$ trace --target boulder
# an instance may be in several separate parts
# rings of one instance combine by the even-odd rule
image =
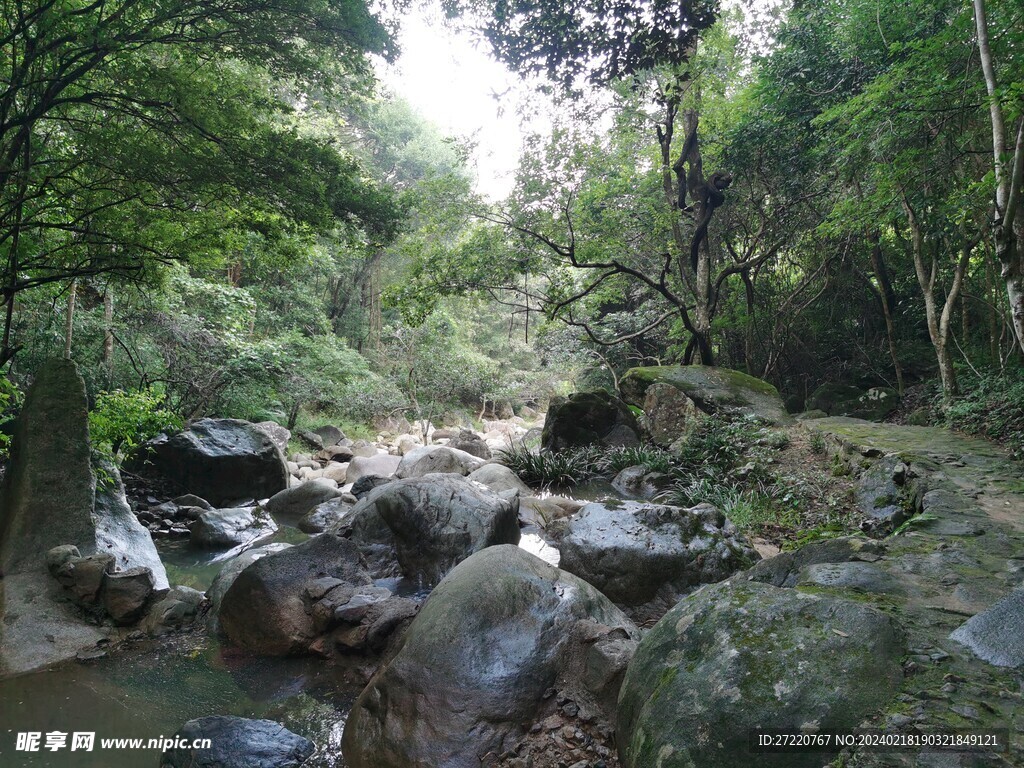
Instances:
[[[612,481],[612,486],[624,496],[636,498],[651,499],[664,490],[671,482],[669,476],[664,473],[652,471],[640,465],[622,469]]]
[[[865,390],[849,385],[828,383],[818,388],[807,400],[807,409],[826,412],[829,416],[844,416],[864,419],[870,421],[882,421],[899,407],[900,399],[899,393],[894,389],[887,387],[876,387]]]
[[[723,368],[692,365],[632,368],[628,371],[619,383],[623,398],[629,404],[645,409],[648,419],[652,420],[663,442],[671,443],[675,438],[685,433],[695,411],[687,409],[677,397],[668,395],[668,391],[663,387],[652,393],[652,402],[647,402],[647,393],[652,386],[660,384],[673,387],[691,401],[696,409],[706,414],[723,414],[756,417],[770,423],[780,425],[792,423],[777,389],[769,383],[740,372]],[[648,406],[654,408],[653,414],[647,411]]]
[[[457,474],[465,476],[484,465],[484,461],[476,456],[447,446],[430,445],[418,448],[405,455],[401,460],[394,474],[398,478],[414,478],[432,474]]]
[[[311,741],[295,734],[276,722],[268,720],[256,720],[230,716],[208,716],[189,721],[175,735],[175,739],[190,745],[208,738],[211,748],[176,747],[164,753],[160,763],[160,768],[298,768],[314,754],[315,746]]]
[[[212,634],[220,634],[219,614],[220,608],[224,595],[242,571],[256,561],[266,556],[289,548],[292,544],[282,543],[274,543],[247,550],[225,564],[206,591],[205,596],[211,606],[207,616],[207,629]]]
[[[265,509],[273,516],[294,519],[300,518],[318,505],[342,495],[334,482],[323,479],[316,479],[304,482],[296,486],[280,491],[269,499],[265,505]]]
[[[318,634],[307,606],[309,599],[304,593],[308,582],[327,577],[355,586],[368,585],[373,582],[362,566],[359,550],[355,544],[330,533],[325,533],[300,544],[257,560],[240,573],[223,596],[219,616],[222,631],[235,643],[255,653],[266,655],[295,655],[309,652]]]
[[[152,636],[158,636],[190,626],[197,617],[205,599],[204,594],[192,588],[183,586],[177,586],[172,588],[150,608],[142,624],[144,630]]]
[[[258,508],[247,508],[241,507],[211,510],[201,512],[198,518],[190,524],[190,541],[194,546],[206,548],[229,548],[245,544],[271,534],[277,530],[277,524],[264,512]]]
[[[514,745],[539,709],[547,690],[555,685],[577,687],[584,696],[587,681],[564,679],[576,656],[587,656],[594,645],[578,639],[584,626],[592,639],[595,624],[635,642],[638,631],[620,611],[591,586],[512,545],[485,548],[460,564],[437,586],[405,634],[392,658],[376,673],[353,706],[344,731],[342,750],[349,768],[405,768],[416,765],[452,768],[479,768],[487,754],[501,755]],[[604,664],[595,657],[590,682],[597,686],[607,680],[610,653],[604,653]],[[610,649],[606,642],[594,656]]]
[[[486,464],[467,475],[469,480],[478,482],[499,493],[505,491],[513,490],[519,492],[521,496],[529,496],[534,492],[524,483],[513,470],[501,464]]]
[[[533,496],[521,496],[519,500],[519,517],[523,525],[532,525],[545,529],[551,524],[578,512],[586,504],[555,496],[541,498]]]
[[[357,483],[361,478],[372,475],[386,478],[394,475],[402,459],[401,457],[384,454],[376,454],[368,457],[356,456],[350,461],[346,476],[347,483]]]
[[[756,583],[732,581],[710,586],[681,601],[646,634],[630,664],[620,693],[616,733],[623,768],[676,767],[739,768],[766,765],[818,768],[834,756],[821,752],[792,752],[771,757],[749,751],[749,734],[756,728],[800,734],[806,727],[822,733],[848,732],[889,702],[903,682],[901,658],[905,653],[901,632],[889,616],[867,605]]]
[[[266,434],[283,453],[288,450],[288,444],[292,434],[288,429],[273,421],[262,421],[254,424],[254,427]]]
[[[602,391],[571,394],[568,398],[552,398],[542,435],[542,450],[556,451],[595,444],[611,447],[639,445],[640,427],[629,408],[621,399]]]
[[[93,470],[88,428],[88,403],[84,383],[72,361],[49,360],[40,367],[13,428],[11,452],[0,493],[0,675],[21,673],[75,657],[79,650],[94,647],[108,632],[86,618],[76,606],[66,600],[61,586],[47,574],[47,553],[56,546],[71,545],[86,557],[99,554],[110,561],[105,570],[149,567],[157,588],[167,588],[166,574],[147,530],[138,522],[125,501],[119,473],[112,466]],[[84,590],[95,603],[97,595],[90,586]]]
[[[761,558],[743,535],[713,506],[704,503],[691,509],[633,502],[613,506],[597,503],[588,504],[569,520],[559,544],[561,554],[560,567],[593,585],[619,605],[638,606],[648,602],[667,587],[677,594],[699,584],[718,582]]]
[[[400,455],[404,456],[418,447],[422,446],[422,441],[420,438],[410,434],[402,434],[395,438],[394,443]]]
[[[147,473],[158,475],[217,505],[245,498],[268,498],[288,486],[288,473],[283,454],[273,440],[251,423],[232,419],[204,419],[194,423],[187,429],[172,436],[161,435],[144,444],[136,460]]]
[[[912,506],[906,486],[909,468],[898,456],[888,456],[880,459],[867,468],[857,480],[856,501],[858,508],[865,517],[865,521],[871,529],[890,532],[908,519]]]
[[[322,470],[322,475],[323,479],[333,481],[339,485],[343,485],[347,483],[348,462],[342,463],[334,461],[330,461]]]
[[[308,512],[298,523],[299,530],[309,534],[319,534],[330,528],[340,525],[355,506],[351,501],[338,497],[318,505]]]
[[[377,475],[365,475],[352,483],[350,491],[358,500],[366,496],[376,488],[393,481],[393,477],[385,477]]]
[[[672,384],[657,381],[646,388],[641,406],[646,418],[646,429],[654,443],[663,447],[668,447],[687,434],[691,428],[704,414],[684,391]]]
[[[518,498],[505,499],[484,487],[455,474],[435,474],[423,477],[398,480],[377,489],[360,501],[345,519],[342,528],[364,556],[376,579],[403,575],[410,578],[421,578],[431,584],[436,583],[459,562],[481,549],[500,544],[518,544],[520,536],[518,522]]]
[[[325,425],[311,431],[321,438],[322,446],[325,448],[338,445],[346,436],[342,430],[334,426]]]
[[[137,567],[123,571],[107,574],[103,582],[101,599],[105,611],[117,625],[132,625],[143,616],[154,593],[154,578],[149,568]]]
[[[453,449],[462,451],[483,460],[490,460],[492,456],[490,449],[481,437],[475,432],[468,430],[461,430],[459,434],[448,443],[448,447]]]

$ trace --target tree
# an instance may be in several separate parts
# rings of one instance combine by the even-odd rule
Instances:
[[[0,108],[0,246],[6,261],[1,289],[7,312],[0,363],[7,362],[17,350],[9,334],[17,294],[40,285],[109,273],[141,278],[152,260],[169,260],[199,249],[209,251],[225,244],[221,233],[241,226],[277,232],[293,223],[317,226],[332,218],[389,231],[396,214],[387,199],[362,182],[357,164],[323,143],[303,139],[281,127],[279,118],[286,106],[271,85],[286,80],[298,94],[324,88],[364,88],[369,81],[365,52],[391,52],[388,34],[362,3],[302,2],[236,2],[181,0],[155,4],[132,0],[96,2],[8,4],[0,15],[0,37],[5,47]]]

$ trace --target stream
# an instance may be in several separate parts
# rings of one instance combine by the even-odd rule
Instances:
[[[187,720],[215,714],[272,719],[317,744],[317,752],[303,768],[343,768],[340,744],[346,717],[365,681],[364,659],[354,659],[352,668],[325,664],[321,659],[257,657],[223,644],[199,628],[192,632],[137,643],[110,656],[87,662],[74,662],[0,681],[0,767],[14,768],[156,768],[160,762],[160,749],[103,746],[102,739],[169,739]],[[310,537],[294,527],[295,520],[277,520],[281,528],[271,536],[224,553],[192,548],[187,540],[158,539],[156,543],[171,583],[205,591],[225,564],[248,548],[275,542],[299,543]],[[522,529],[520,546],[555,566],[560,555],[533,526]],[[423,596],[430,590],[422,585],[394,579],[379,582],[402,596]],[[41,733],[39,752],[16,751],[18,732]],[[70,749],[75,732],[96,734],[92,751]],[[46,733],[67,733],[67,745],[61,750],[46,750]],[[606,489],[579,489],[572,495],[582,499],[581,492],[596,499],[606,496]]]

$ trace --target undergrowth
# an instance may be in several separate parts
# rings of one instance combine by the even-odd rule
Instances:
[[[498,457],[531,486],[566,488],[597,478],[610,479],[626,467],[641,466],[647,471],[666,475],[664,490],[654,501],[688,508],[704,502],[715,505],[742,530],[784,544],[805,543],[809,540],[846,534],[855,528],[848,512],[848,499],[826,467],[808,466],[808,461],[821,461],[813,445],[787,468],[781,467],[779,459],[793,444],[789,434],[750,417],[728,419],[719,417],[702,419],[672,452],[652,445],[611,449],[592,446],[557,452],[539,452],[520,447],[509,448]]]

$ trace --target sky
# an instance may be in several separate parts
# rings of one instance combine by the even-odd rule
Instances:
[[[423,10],[412,10],[403,20],[399,39],[402,53],[395,65],[381,65],[379,73],[382,82],[387,89],[404,98],[446,135],[469,138],[476,142],[475,161],[477,176],[477,191],[493,200],[501,199],[511,190],[523,136],[517,111],[519,104],[533,97],[516,76],[486,53],[486,42],[475,45],[469,33],[446,28],[437,17],[432,18]]]

